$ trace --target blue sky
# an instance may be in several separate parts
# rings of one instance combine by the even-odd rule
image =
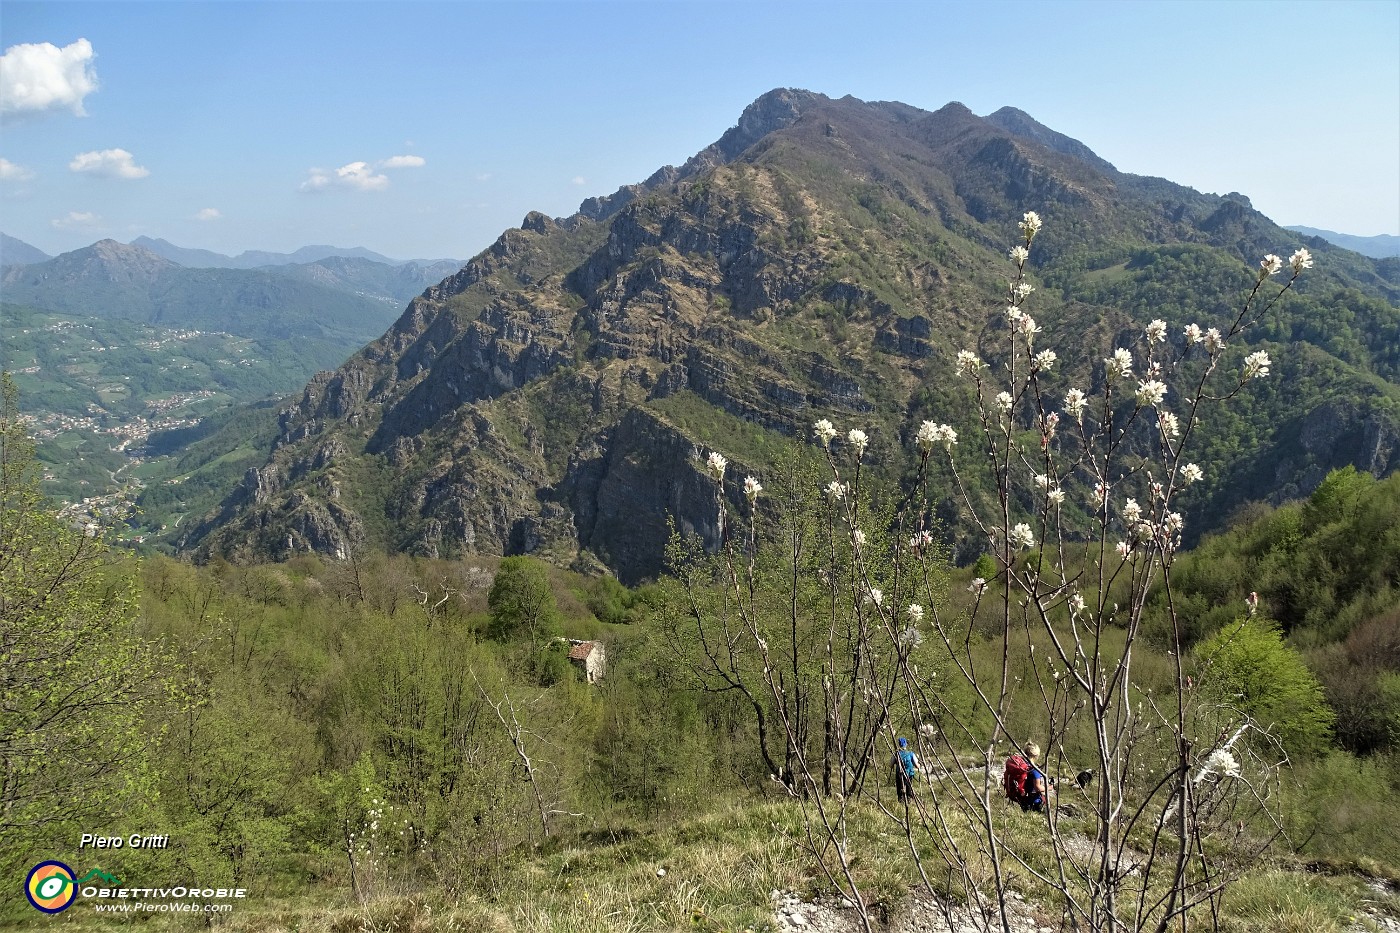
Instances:
[[[533,209],[555,216],[571,214],[581,200],[642,179],[664,163],[678,164],[720,136],[755,97],[780,85],[933,109],[957,99],[982,115],[1008,104],[1083,142],[1124,171],[1163,176],[1208,192],[1241,191],[1274,220],[1366,235],[1400,232],[1400,0],[1273,2],[810,3],[806,2],[518,2],[36,3],[0,0],[0,45],[5,49],[0,124],[0,229],[53,254],[107,237],[128,241],[142,234],[228,254],[250,249],[289,251],[309,243],[367,247],[395,258],[470,257]]]

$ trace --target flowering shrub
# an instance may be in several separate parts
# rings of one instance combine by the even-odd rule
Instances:
[[[1111,348],[1092,387],[1053,391],[1058,355],[1036,343],[1044,331],[1030,313],[1027,266],[1042,220],[1032,211],[1022,218],[998,338],[956,353],[955,366],[977,399],[975,437],[930,419],[912,432],[918,476],[896,506],[876,510],[860,475],[871,441],[860,426],[845,432],[825,417],[812,426],[829,474],[805,488],[824,487],[821,526],[806,526],[793,493],[769,498],[753,476],[745,481],[749,531],[741,549],[724,531],[714,573],[726,595],[703,595],[702,574],[687,577],[692,646],[702,676],[747,698],[772,780],[803,801],[809,843],[832,882],[870,924],[845,826],[849,808],[874,799],[903,830],[909,859],[927,882],[929,850],[954,869],[958,896],[979,903],[1009,929],[1006,894],[1019,874],[1057,892],[1069,921],[1083,929],[1164,929],[1220,892],[1277,832],[1267,793],[1279,759],[1268,731],[1228,703],[1195,693],[1171,596],[1170,573],[1186,525],[1176,500],[1206,474],[1187,457],[1203,406],[1227,401],[1270,371],[1271,359],[1261,349],[1232,368],[1232,348],[1313,263],[1307,250],[1263,259],[1238,314],[1221,328],[1189,323],[1175,342],[1162,319],[1147,323],[1136,346]],[[932,529],[929,478],[932,459],[946,459],[953,492],[994,560],[995,577],[972,580],[969,605],[950,597],[947,568]],[[1061,782],[1030,844],[1001,799],[1000,762],[1033,742],[1046,749],[1044,773],[1081,775],[1072,788]],[[1146,597],[1154,586],[1164,587],[1175,645],[1147,688],[1137,670],[1137,645]],[[871,774],[891,755],[900,732],[916,735],[926,792],[893,809]],[[963,455],[989,474],[996,493],[990,501],[972,495]],[[710,474],[722,484],[725,459],[711,453]],[[771,511],[771,533],[757,534],[760,511]],[[779,599],[764,589],[775,576],[787,584]],[[724,529],[725,498],[717,484],[716,505]],[[1287,268],[1292,275],[1276,289],[1268,283]]]

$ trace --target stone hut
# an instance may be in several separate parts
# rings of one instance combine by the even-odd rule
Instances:
[[[570,639],[569,661],[581,669],[587,682],[591,684],[600,682],[605,673],[606,665],[605,647],[601,641],[585,641]]]

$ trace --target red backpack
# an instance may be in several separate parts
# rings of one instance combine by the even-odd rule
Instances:
[[[1016,803],[1022,803],[1027,798],[1027,783],[1029,779],[1031,767],[1029,762],[1020,754],[1014,754],[1005,764],[1003,779],[1003,787],[1009,800]]]

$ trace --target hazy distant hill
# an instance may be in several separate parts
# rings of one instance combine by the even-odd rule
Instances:
[[[1239,194],[1207,195],[1166,180],[1121,173],[1081,144],[1010,108],[983,119],[955,102],[932,113],[901,105],[778,89],[755,101],[713,146],[558,221],[533,213],[455,274],[415,299],[391,329],[334,372],[318,375],[283,420],[262,465],[184,543],[201,551],[281,557],[307,548],[335,554],[362,545],[434,555],[532,552],[563,563],[606,564],[628,581],[659,573],[669,524],[713,538],[714,499],[695,452],[718,449],[766,481],[784,438],[806,438],[817,417],[871,432],[871,468],[894,473],[909,466],[908,426],[933,417],[974,435],[972,390],[954,375],[954,352],[997,338],[1017,221],[1029,209],[1046,219],[1034,252],[1035,316],[1059,354],[1053,389],[1092,384],[1094,368],[1116,342],[1161,316],[1178,340],[1186,322],[1216,326],[1247,290],[1260,257],[1308,245],[1318,265],[1231,356],[1266,347],[1276,375],[1206,421],[1198,454],[1207,477],[1184,503],[1189,531],[1211,527],[1242,502],[1306,494],[1336,465],[1388,473],[1400,463],[1400,262],[1368,259],[1276,226]],[[950,495],[939,511],[969,558],[984,544]]]
[[[105,240],[40,263],[6,268],[1,282],[5,302],[41,309],[104,317],[117,317],[151,324],[219,331],[256,338],[302,336],[326,337],[360,343],[380,332],[394,312],[384,301],[267,271],[184,267],[141,247]]]
[[[420,260],[395,260],[362,247],[344,248],[321,245],[304,246],[291,254],[265,251],[245,251],[234,257],[206,250],[180,247],[165,240],[141,236],[132,241],[130,245],[142,247],[181,265],[193,267],[249,269],[270,266],[313,263],[328,258],[357,258],[393,266],[414,262],[425,263]]]
[[[1373,258],[1400,257],[1400,236],[1392,235],[1359,236],[1303,226],[1288,226],[1286,229],[1321,238],[1335,244]]]
[[[265,271],[363,296],[391,302],[399,309],[409,300],[420,294],[428,287],[459,270],[463,263],[453,260],[443,260],[426,264],[412,262],[390,265],[358,257],[331,256],[313,262],[261,267]]]
[[[40,250],[20,240],[0,232],[0,266],[37,263],[45,261],[51,258]]]

